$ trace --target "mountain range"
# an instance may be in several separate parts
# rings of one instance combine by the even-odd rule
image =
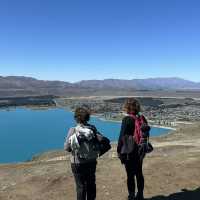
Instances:
[[[30,77],[18,76],[8,76],[6,77],[0,76],[0,97],[13,96],[39,95],[48,95],[67,96],[71,96],[94,95],[97,91],[103,94],[112,94],[113,91],[120,93],[121,92],[127,91],[146,90],[150,91],[161,90],[168,90],[166,91],[173,90],[200,90],[200,83],[187,80],[175,77],[169,78],[159,78],[137,79],[128,80],[120,79],[115,79],[93,80],[85,80],[73,83],[61,81],[54,81],[38,80],[34,78]]]
[[[194,82],[187,80],[179,78],[150,78],[146,79],[134,79],[130,80],[116,79],[95,80],[87,80],[81,81],[78,83],[76,83],[77,85],[82,87],[103,88],[113,88],[126,89],[145,90],[169,90],[196,89],[200,89],[200,83]]]

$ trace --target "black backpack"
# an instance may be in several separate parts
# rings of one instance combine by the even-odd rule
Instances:
[[[103,155],[107,152],[112,148],[110,142],[110,140],[105,136],[98,131],[97,131],[96,127],[95,127],[91,125],[90,128],[95,134],[96,140],[96,144],[98,147],[99,155],[98,155],[99,157]]]
[[[110,139],[109,141],[109,139],[98,132],[97,134],[96,132],[97,141],[99,145],[99,156],[101,156],[111,149]]]
[[[123,136],[122,137],[122,143],[123,143],[120,154],[120,159],[122,163],[125,163],[126,161],[134,159],[136,157],[138,150],[138,146],[134,139],[133,135],[125,135]]]

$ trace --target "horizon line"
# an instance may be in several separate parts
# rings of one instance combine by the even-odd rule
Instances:
[[[31,78],[41,81],[58,81],[72,83],[72,84],[74,83],[78,83],[84,81],[97,81],[114,80],[121,80],[128,81],[135,80],[139,80],[156,79],[179,79],[187,81],[190,81],[196,83],[200,83],[199,81],[195,81],[187,79],[182,77],[169,76],[163,77],[165,76],[157,77],[140,78],[124,79],[126,78],[112,78],[96,79],[84,79],[76,81],[70,81],[58,79],[42,79],[38,77],[26,75],[0,75],[0,78],[14,77],[18,77]]]

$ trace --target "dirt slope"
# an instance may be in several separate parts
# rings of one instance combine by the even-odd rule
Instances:
[[[145,159],[144,163],[145,185],[145,197],[154,200],[169,200],[173,199],[180,200],[200,200],[200,154],[200,123],[195,124],[183,127],[172,133],[167,136],[152,139],[155,148],[154,152]],[[18,200],[75,200],[75,190],[73,177],[71,173],[70,165],[68,157],[63,156],[63,152],[53,153],[48,156],[42,156],[34,162],[6,165],[0,165],[0,200],[7,200],[9,199]],[[111,152],[98,161],[97,174],[97,200],[125,200],[127,195],[126,184],[126,177],[124,168],[116,157],[116,147],[114,144]]]

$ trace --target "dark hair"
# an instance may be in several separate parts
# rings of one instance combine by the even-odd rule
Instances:
[[[77,123],[82,123],[84,124],[88,122],[90,118],[90,109],[85,107],[79,107],[75,109],[74,118],[75,119]]]
[[[130,113],[134,114],[138,114],[139,113],[141,109],[140,104],[138,100],[134,98],[130,98],[126,100],[123,107],[123,110],[130,114]]]

